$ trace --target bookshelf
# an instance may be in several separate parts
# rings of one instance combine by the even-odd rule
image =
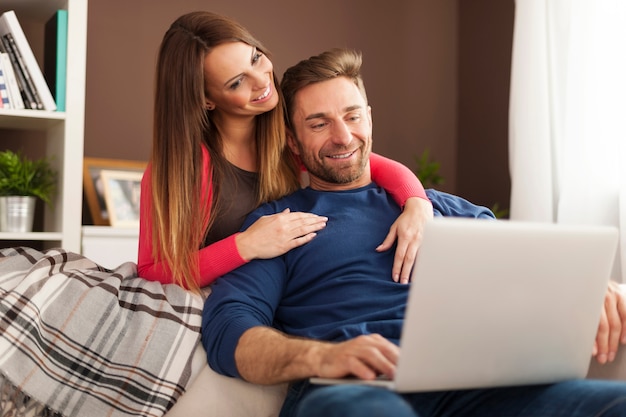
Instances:
[[[43,139],[41,144],[37,144],[45,155],[49,156],[54,167],[58,172],[58,180],[56,196],[52,208],[44,207],[43,230],[29,233],[0,233],[0,246],[11,246],[11,242],[38,242],[44,247],[61,247],[69,251],[80,253],[81,249],[82,195],[82,175],[84,140],[84,117],[86,66],[87,6],[88,0],[3,0],[0,4],[0,14],[8,10],[14,10],[26,35],[41,68],[43,69],[43,38],[45,22],[60,8],[68,11],[67,80],[66,93],[66,112],[56,112],[37,110],[24,110],[0,109],[0,148],[6,148],[15,142],[11,136],[19,137],[22,132],[37,132]]]

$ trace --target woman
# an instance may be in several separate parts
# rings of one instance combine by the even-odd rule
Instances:
[[[271,62],[266,55],[266,49],[243,27],[230,19],[208,12],[192,12],[177,19],[165,34],[160,48],[156,72],[154,134],[151,161],[142,181],[138,272],[141,277],[163,283],[173,283],[197,291],[225,273],[253,259],[278,256],[313,239],[316,232],[326,226],[326,218],[309,213],[282,213],[260,219],[244,232],[238,231],[246,215],[260,204],[286,195],[300,187],[300,168],[286,145],[282,98]],[[426,219],[432,217],[432,209],[421,184],[407,167],[374,154],[370,160],[373,180],[389,191],[404,210],[385,240],[377,250],[388,250],[398,237],[393,279],[406,281],[415,257],[421,226]]]

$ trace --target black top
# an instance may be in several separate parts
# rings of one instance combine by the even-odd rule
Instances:
[[[205,240],[204,247],[223,239],[239,231],[245,219],[249,213],[257,207],[256,201],[258,182],[258,174],[254,172],[246,171],[229,163],[230,172],[227,172],[223,179],[220,196],[219,203],[220,208],[214,223]]]

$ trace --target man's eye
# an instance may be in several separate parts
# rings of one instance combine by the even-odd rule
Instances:
[[[312,130],[313,129],[320,129],[326,125],[326,123],[322,122],[320,123],[318,123],[311,125]]]

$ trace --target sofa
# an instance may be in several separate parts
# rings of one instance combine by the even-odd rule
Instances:
[[[223,376],[211,370],[206,363],[206,359],[203,348],[199,347],[195,352],[194,363],[194,373],[198,376],[191,382],[187,391],[170,410],[164,417],[277,417],[286,394],[287,384],[267,386],[254,385],[238,379]],[[613,362],[609,364],[599,365],[595,359],[591,360],[587,378],[598,379],[626,380],[626,346],[621,349]]]
[[[163,285],[137,278],[135,264],[127,262],[110,271],[83,256],[59,249],[40,251],[29,248],[17,247],[0,249],[0,308],[4,317],[0,340],[0,414],[31,417],[47,415],[87,415],[91,417],[120,417],[130,415],[180,417],[277,417],[286,393],[288,384],[261,386],[217,374],[207,366],[205,351],[199,342],[203,299],[174,285]],[[626,355],[622,349],[612,364],[601,366],[591,360],[588,378],[626,379]]]

